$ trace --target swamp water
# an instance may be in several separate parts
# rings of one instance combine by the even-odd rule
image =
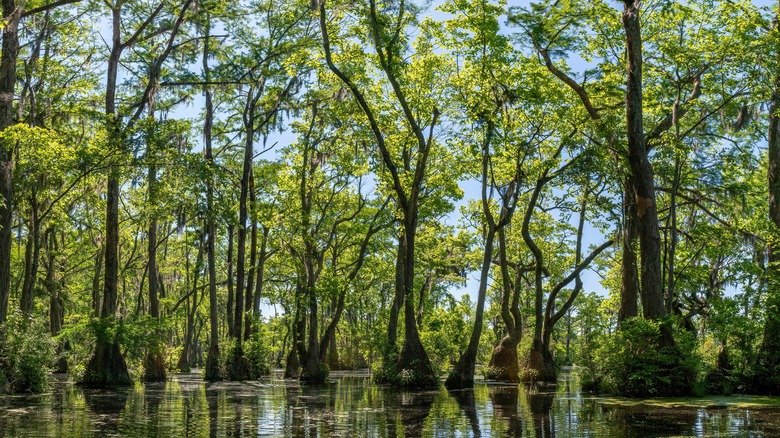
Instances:
[[[599,398],[581,394],[575,373],[563,373],[557,387],[528,388],[523,386],[478,383],[474,390],[449,392],[445,389],[422,392],[405,392],[371,384],[367,374],[333,373],[328,385],[317,387],[304,387],[295,382],[276,378],[255,382],[204,382],[198,374],[178,374],[167,382],[142,384],[119,390],[84,389],[67,382],[55,382],[49,393],[38,395],[0,396],[0,437],[54,436],[77,437],[97,436],[166,437],[211,436],[366,437],[466,436],[605,437],[686,436],[780,436],[780,400],[764,398],[730,398],[650,401],[644,402]]]

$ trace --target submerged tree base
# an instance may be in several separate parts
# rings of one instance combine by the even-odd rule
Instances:
[[[681,396],[690,395],[696,374],[695,341],[686,333],[680,333],[680,342],[669,341],[670,336],[663,335],[660,322],[642,318],[631,318],[624,321],[620,329],[606,341],[597,353],[597,358],[594,362],[595,370],[589,372],[593,377],[594,382],[586,385],[600,392],[640,398],[659,396]]]
[[[244,354],[241,343],[236,343],[226,365],[227,376],[228,380],[238,381],[249,380],[252,378],[250,370],[250,365],[249,361]]]
[[[212,344],[209,348],[207,355],[206,365],[204,379],[207,381],[214,381],[221,380],[222,377],[220,372],[219,363],[219,358],[220,354],[218,344]]]
[[[329,368],[325,364],[317,362],[317,363],[310,366],[305,367],[303,371],[300,376],[301,381],[307,384],[322,384],[326,381],[329,374]]]
[[[98,340],[96,344],[95,352],[87,364],[84,376],[81,384],[85,386],[96,387],[105,387],[129,385],[132,383],[125,361],[121,353],[118,343],[108,343]]]
[[[298,379],[300,376],[300,362],[294,348],[293,348],[288,355],[285,367],[284,378],[291,379]]]
[[[474,375],[473,370],[469,370],[464,366],[460,366],[460,361],[445,380],[445,386],[448,390],[474,388]]]
[[[486,379],[505,382],[520,383],[517,343],[508,336],[504,336],[498,346],[494,348],[488,366],[484,372]]]
[[[144,359],[144,370],[143,381],[163,381],[167,379],[167,370],[164,358],[160,352],[148,352]]]
[[[524,382],[544,382],[553,383],[557,382],[557,369],[551,352],[547,349],[543,347],[532,348],[522,370],[521,379]]]
[[[406,341],[398,357],[396,367],[397,373],[395,378],[391,383],[396,386],[408,388],[420,389],[435,388],[439,386],[439,378],[419,339]]]
[[[775,297],[771,297],[768,300],[767,318],[764,329],[764,335],[759,353],[755,364],[752,371],[753,377],[753,389],[755,393],[767,395],[780,395],[780,298]]]

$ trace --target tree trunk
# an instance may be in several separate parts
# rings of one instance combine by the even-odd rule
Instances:
[[[342,369],[342,365],[339,356],[338,351],[338,347],[336,341],[336,331],[334,330],[329,333],[327,346],[321,345],[322,350],[327,352],[327,363],[330,370],[337,370]]]
[[[117,310],[119,222],[120,173],[117,164],[112,164],[109,168],[108,173],[105,230],[105,265],[101,319],[105,321],[113,321]],[[82,383],[92,386],[108,386],[132,383],[125,362],[116,339],[106,339],[105,335],[99,334],[94,354],[87,365]],[[119,7],[112,9],[112,47],[107,68],[106,105],[110,146],[119,150],[123,148],[115,105],[115,99],[119,61],[123,46],[120,41],[121,29],[121,11]]]
[[[227,275],[228,283],[227,312],[228,337],[235,337],[235,321],[234,317],[235,295],[234,285],[235,281],[233,278],[234,268],[234,261],[233,257],[234,253],[234,226],[229,224],[227,228],[228,234]]]
[[[192,297],[187,299],[188,304],[186,326],[186,331],[181,354],[178,362],[177,367],[181,372],[190,372],[192,340],[198,338],[194,336],[197,310],[199,306],[199,302],[197,296],[198,286],[203,259],[204,245],[202,233],[198,245],[198,250],[193,278],[192,289]],[[192,304],[189,306],[190,300]]]
[[[218,303],[216,280],[215,244],[216,234],[216,229],[214,221],[214,161],[212,147],[212,134],[213,112],[212,93],[208,85],[204,85],[203,89],[205,96],[204,144],[205,148],[205,160],[208,166],[209,172],[207,176],[207,208],[206,215],[207,251],[209,302],[209,317],[210,325],[209,348],[206,362],[205,379],[210,382],[221,378],[219,370],[219,326]],[[210,26],[210,16],[206,12],[205,34],[202,61],[204,78],[207,83],[210,79],[210,73],[208,61],[209,54]]]
[[[239,220],[237,234],[237,245],[235,297],[234,330],[233,335],[232,356],[228,366],[228,379],[233,380],[246,380],[250,378],[250,370],[249,363],[243,352],[242,339],[244,308],[244,294],[246,290],[245,277],[247,219],[248,215],[248,198],[254,153],[253,149],[254,139],[254,96],[253,91],[251,87],[247,99],[247,113],[245,117],[245,145],[242,175],[240,183],[239,212]]]
[[[250,339],[252,324],[252,315],[254,300],[254,283],[257,272],[257,221],[253,214],[250,237],[250,246],[249,269],[248,278],[246,284],[244,310],[245,308],[243,337],[245,342]],[[250,208],[253,213],[256,209],[256,203],[255,188],[253,172],[250,172],[249,192],[250,204]]]
[[[437,374],[422,344],[417,327],[414,303],[414,296],[415,292],[414,283],[415,249],[415,242],[417,222],[417,205],[410,210],[405,212],[404,225],[405,246],[404,265],[404,281],[403,285],[404,295],[404,313],[405,335],[404,343],[400,352],[396,368],[401,376],[407,370],[413,372],[413,378],[407,381],[399,381],[399,385],[417,388],[429,388],[438,386],[439,382]]]
[[[13,237],[12,230],[13,221],[14,193],[13,189],[14,145],[3,141],[0,145],[0,324],[4,323],[6,319],[10,294],[11,280],[10,262]],[[2,8],[4,20],[2,32],[2,54],[0,54],[0,131],[4,130],[14,124],[14,94],[17,74],[16,69],[18,54],[18,26],[22,10],[21,6],[16,4],[16,0],[2,0]]]
[[[643,125],[642,65],[643,61],[639,9],[641,2],[637,0],[624,0],[625,7],[622,18],[626,34],[627,62],[627,78],[626,107],[628,134],[628,161],[632,170],[637,212],[638,232],[640,244],[641,264],[641,297],[644,316],[650,319],[661,319],[665,314],[661,273],[661,242],[659,230],[653,170],[647,154]],[[666,327],[665,342],[674,343],[670,330]]]
[[[557,368],[552,354],[548,345],[542,342],[538,343],[534,342],[526,362],[523,369],[522,381],[529,382],[556,382],[557,378]]]
[[[39,264],[40,250],[40,226],[38,222],[38,209],[35,191],[33,188],[30,216],[28,227],[28,233],[25,254],[25,267],[20,300],[20,311],[29,318],[32,312],[34,303],[34,291]]]
[[[509,275],[507,253],[506,234],[504,228],[498,230],[499,246],[499,260],[502,282],[502,292],[501,315],[507,334],[501,340],[498,346],[493,350],[485,377],[494,380],[510,382],[520,382],[517,346],[522,336],[522,321],[519,309],[519,284],[513,286]]]
[[[774,395],[780,394],[780,246],[772,239],[768,239],[768,247],[769,259],[767,264],[766,273],[767,280],[766,317],[762,341],[754,369],[755,380],[753,385],[756,392]],[[769,200],[769,216],[776,228],[780,230],[780,117],[778,113],[780,109],[780,72],[775,76],[769,112],[768,141],[768,178]],[[780,4],[778,4],[775,20],[775,32],[780,32]],[[780,60],[780,49],[775,55]]]
[[[518,355],[517,346],[520,339],[508,335],[502,338],[498,346],[494,348],[486,372],[485,377],[488,379],[514,383],[520,382]]]
[[[292,338],[290,352],[286,361],[284,376],[286,378],[298,378],[300,375],[301,357],[305,357],[305,349],[301,338],[305,330],[305,313],[302,304],[301,290],[303,286],[297,285],[295,295],[295,309],[291,323]]]
[[[101,244],[95,256],[95,265],[92,286],[92,310],[93,312],[92,316],[96,318],[100,316],[100,310],[102,306],[102,301],[100,283],[102,273],[102,269],[104,262],[103,258],[104,258],[105,247]]]
[[[160,315],[158,291],[157,246],[157,219],[156,212],[151,212],[147,234],[147,259],[148,289],[150,308],[150,316],[155,319],[159,319]],[[167,372],[162,350],[163,346],[160,338],[162,334],[155,330],[151,334],[144,362],[144,381],[162,381],[166,379]],[[148,169],[148,206],[154,209],[156,205],[157,168],[151,142],[147,147],[147,158],[150,162]]]
[[[403,230],[398,238],[397,253],[395,271],[395,293],[393,297],[388,324],[387,331],[388,346],[390,355],[394,355],[397,351],[397,343],[398,321],[400,310],[404,302],[403,284],[404,274],[405,239]]]
[[[258,258],[257,277],[253,303],[253,312],[258,319],[260,316],[261,308],[261,301],[265,278],[265,264],[269,256],[267,246],[270,229],[263,225],[262,228],[262,237],[260,253]]]
[[[49,314],[50,322],[50,332],[52,337],[56,337],[60,332],[64,324],[64,317],[65,313],[64,302],[59,292],[64,285],[55,279],[55,272],[57,269],[57,246],[56,235],[52,229],[47,232],[48,238],[46,272],[46,276],[45,285],[49,294],[50,300],[50,310]],[[71,349],[67,342],[57,345],[57,357],[54,366],[54,372],[59,373],[66,373],[68,369],[67,359],[64,353]]]
[[[305,290],[305,294],[308,304],[308,333],[306,353],[303,357],[305,358],[301,379],[309,383],[322,383],[328,374],[321,371],[319,336],[318,329],[318,305],[316,293],[316,288],[313,277],[314,273],[311,271],[309,282],[306,286]]]
[[[618,314],[618,327],[627,318],[636,317],[638,313],[639,283],[639,275],[637,267],[637,258],[634,246],[638,235],[636,201],[633,188],[633,178],[630,174],[623,179],[624,190],[622,243],[620,308]]]
[[[470,388],[474,386],[474,372],[483,323],[484,307],[488,280],[492,262],[493,243],[495,234],[495,226],[489,226],[485,239],[483,261],[480,278],[477,301],[477,306],[474,325],[470,341],[466,350],[460,357],[457,363],[445,382],[446,389]]]
[[[677,243],[677,193],[680,184],[681,160],[677,153],[674,162],[674,172],[669,210],[668,243],[666,270],[665,305],[665,312],[670,313],[673,311],[673,307],[677,299],[675,292],[675,262]]]

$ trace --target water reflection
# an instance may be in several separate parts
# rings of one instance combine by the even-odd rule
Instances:
[[[464,417],[466,418],[471,429],[472,436],[477,437],[481,437],[481,433],[474,392],[473,390],[456,390],[449,393],[456,401],[462,412]]]
[[[85,389],[82,394],[85,406],[91,414],[90,422],[94,428],[91,430],[102,436],[113,435],[118,432],[122,412],[127,408],[127,402],[130,397],[130,391],[125,389],[111,390],[107,390]],[[151,419],[147,414],[140,417],[146,419]],[[55,404],[55,411],[62,409]]]
[[[137,384],[132,388],[111,391],[80,388],[65,382],[55,383],[51,393],[33,396],[0,396],[0,437],[35,436],[188,436],[231,437],[245,436],[336,437],[366,436],[377,437],[560,436],[667,436],[671,435],[712,436],[780,436],[780,409],[713,409],[683,408],[667,409],[642,406],[607,405],[579,393],[577,380],[566,375],[557,386],[524,387],[515,385],[479,384],[474,390],[407,392],[371,385],[367,376],[339,375],[321,387],[305,387],[295,382],[274,378],[258,382],[203,382],[198,374],[187,374],[162,383]]]

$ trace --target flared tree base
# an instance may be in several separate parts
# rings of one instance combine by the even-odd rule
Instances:
[[[460,358],[453,369],[450,373],[445,381],[445,387],[449,390],[473,388],[474,384],[475,353],[466,351]]]
[[[758,356],[753,369],[754,381],[754,392],[759,394],[774,395],[780,395],[780,315],[770,313],[767,318],[764,337]]]
[[[325,383],[329,374],[329,368],[324,364],[317,360],[305,366],[300,376],[300,380],[304,383],[312,385],[316,385]]]
[[[532,348],[521,372],[521,380],[524,382],[529,382],[533,383],[538,382],[557,383],[557,369],[552,355],[550,351],[543,347],[538,348]]]
[[[162,353],[158,352],[148,352],[144,359],[144,369],[143,380],[148,382],[151,381],[163,381],[167,379],[167,368]]]
[[[244,354],[242,346],[239,344],[234,347],[232,354],[226,365],[227,371],[227,380],[238,381],[250,380],[252,378],[250,370],[250,365],[249,361]]]
[[[439,383],[438,376],[418,337],[417,339],[407,339],[400,353],[396,367],[397,373],[396,377],[392,383],[396,386],[415,389],[428,389],[438,387]]]
[[[106,387],[130,385],[132,382],[124,359],[117,343],[106,343],[99,340],[96,345],[95,352],[87,364],[84,376],[81,385],[92,387]]]
[[[473,373],[470,374],[461,370],[454,369],[448,376],[444,383],[445,387],[449,390],[464,389],[473,388],[474,384],[474,378]]]
[[[498,346],[494,348],[487,368],[485,371],[485,379],[514,383],[520,383],[517,343],[506,335],[500,342]]]
[[[179,359],[176,367],[180,372],[185,373],[190,372],[191,368],[189,362],[190,353],[188,348],[183,349]]]
[[[300,376],[300,361],[297,355],[293,348],[288,355],[285,367],[284,378],[289,379],[298,379]]]
[[[209,349],[207,356],[205,372],[204,379],[207,381],[216,381],[222,378],[219,366],[219,358],[220,354],[218,345],[212,344]]]

